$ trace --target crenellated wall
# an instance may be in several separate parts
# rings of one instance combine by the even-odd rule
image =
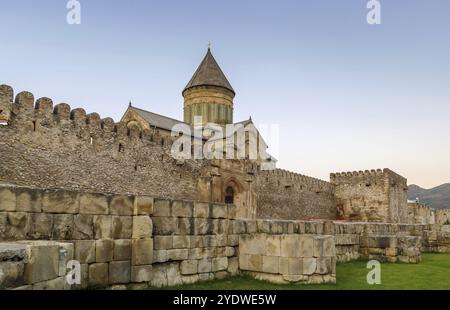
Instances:
[[[339,173],[334,173],[330,175],[331,182],[335,187],[335,194],[339,218],[355,221],[382,222],[403,223],[408,223],[407,192],[407,180],[401,176],[388,169],[371,170]]]
[[[292,219],[336,219],[337,214],[334,193],[334,186],[328,182],[280,169],[264,171],[258,171],[255,176],[255,182],[254,187],[257,197],[257,218]]]
[[[201,186],[202,178],[207,175],[208,165],[205,161],[186,160],[181,163],[170,156],[170,140],[163,137],[155,130],[140,130],[137,126],[128,128],[122,123],[114,123],[111,118],[102,118],[96,113],[87,114],[83,109],[73,109],[64,103],[53,106],[52,99],[42,98],[35,101],[33,95],[28,92],[18,93],[15,97],[11,87],[3,85],[0,88],[0,108],[2,115],[8,115],[8,126],[0,126],[0,152],[2,156],[0,163],[0,181],[14,184],[50,188],[82,189],[107,192],[145,194],[158,197],[169,197],[175,199],[196,199],[199,195],[208,197],[205,186]]]

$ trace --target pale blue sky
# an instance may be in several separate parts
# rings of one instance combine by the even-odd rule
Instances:
[[[130,99],[137,106],[158,113],[181,119],[183,102],[181,92],[205,54],[208,42],[212,42],[213,53],[236,91],[235,120],[239,121],[251,115],[256,122],[280,124],[282,136],[280,143],[279,167],[325,179],[330,172],[388,167],[407,177],[410,182],[429,188],[450,181],[450,0],[382,0],[382,24],[374,27],[366,23],[366,0],[334,1],[330,0],[298,1],[230,0],[224,1],[202,0],[132,1],[82,0],[82,25],[71,26],[66,23],[66,0],[14,1],[1,0],[0,13],[1,42],[0,51],[0,82],[13,86],[16,91],[29,90],[37,97],[48,96],[56,103],[63,102],[119,120]]]

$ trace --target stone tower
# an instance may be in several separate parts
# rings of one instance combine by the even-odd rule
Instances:
[[[210,49],[208,48],[207,54],[196,71],[188,84],[183,91],[184,103],[184,121],[189,124],[193,125],[194,121],[194,116],[201,116],[203,124],[210,123],[214,123],[224,125],[233,123],[233,100],[235,96],[235,92],[217,63],[212,54]]]

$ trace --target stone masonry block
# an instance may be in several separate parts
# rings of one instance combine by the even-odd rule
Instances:
[[[335,248],[334,237],[332,236],[314,236],[314,257],[334,257],[336,254]]]
[[[272,256],[281,256],[281,241],[280,236],[274,235],[268,235],[266,241],[266,246],[265,255]]]
[[[267,235],[265,234],[248,234],[246,235],[240,235],[239,243],[240,247],[240,253],[256,255],[265,255],[266,253],[266,241]]]
[[[74,242],[74,259],[79,261],[81,264],[85,264],[94,263],[96,255],[95,250],[95,241],[93,240],[77,240],[75,241]]]
[[[153,227],[152,221],[150,217],[151,216],[134,216],[133,219],[133,227],[132,238],[135,239],[145,239],[150,238],[152,237]]]
[[[132,216],[113,216],[112,219],[112,235],[113,239],[131,239],[132,235],[132,229],[133,223]]]
[[[154,239],[154,246],[155,250],[165,250],[172,249],[173,247],[173,242],[174,236],[170,235],[168,236],[155,236]]]
[[[194,234],[197,235],[206,235],[208,232],[209,223],[208,225],[208,219],[200,218],[195,218],[194,221]]]
[[[265,273],[279,274],[279,256],[263,256],[262,259],[262,271]]]
[[[113,260],[114,241],[111,239],[101,239],[95,241],[96,261],[97,263],[109,262]]]
[[[169,200],[155,199],[154,202],[154,206],[153,217],[167,217],[171,216],[171,203]]]
[[[193,204],[192,202],[184,201],[173,201],[172,204],[172,216],[175,217],[189,218],[193,216]]]
[[[154,217],[152,218],[153,222],[153,234],[156,235],[171,235],[177,232],[177,225],[178,223],[177,218],[171,217]]]
[[[89,266],[89,287],[106,287],[109,283],[109,267],[108,263],[95,263],[90,265]]]
[[[131,282],[136,283],[150,282],[152,278],[152,272],[153,270],[152,265],[142,265],[140,266],[131,266]]]
[[[199,202],[195,202],[194,205],[194,212],[193,216],[196,218],[209,218],[209,204],[207,203]]]
[[[148,216],[153,214],[154,203],[154,199],[152,197],[144,196],[136,196],[134,202],[134,214],[132,215],[148,215]]]
[[[79,240],[83,240],[94,239],[93,219],[93,215],[80,214],[78,214],[74,216],[74,230],[72,236],[73,239]]]
[[[53,219],[53,214],[39,213],[31,213],[31,224],[30,237],[33,239],[39,239],[50,240],[52,235]]]
[[[16,196],[15,189],[6,187],[4,188],[0,188],[0,211],[16,211]]]
[[[109,214],[109,209],[107,196],[101,194],[85,193],[81,193],[80,196],[80,213],[82,214],[101,215],[105,215]]]
[[[42,207],[43,212],[52,213],[58,213],[75,214],[79,213],[80,208],[79,203],[79,193],[74,191],[62,190],[46,190],[43,195]]]
[[[190,246],[190,236],[174,236],[173,239],[173,247],[174,249],[178,249],[189,248]]]
[[[31,214],[26,212],[7,212],[7,223],[9,224],[7,227],[7,234],[9,239],[18,240],[26,240],[28,236],[32,235],[32,221]]]
[[[94,237],[96,239],[108,239],[112,238],[112,216],[106,215],[97,215],[93,217]]]
[[[20,212],[20,211],[25,212],[33,212],[38,213],[42,211],[42,192],[38,190],[25,188],[17,188],[16,191],[17,202],[17,206],[16,210]],[[1,212],[1,206],[0,209]]]
[[[130,239],[116,239],[118,240],[114,240],[113,259],[113,260],[118,261],[122,261],[131,260],[131,254],[132,248]]]
[[[185,260],[181,262],[180,267],[180,271],[182,275],[188,275],[197,274],[198,270],[198,260]]]
[[[130,282],[131,278],[131,266],[130,261],[114,261],[109,263],[109,283],[112,284],[125,284]]]
[[[213,258],[212,261],[212,271],[215,272],[220,271],[227,270],[228,266],[228,258],[226,257],[220,257],[216,258]]]
[[[24,275],[26,283],[32,284],[52,279],[57,278],[59,274],[59,247],[56,243],[46,242],[37,242],[32,244],[27,245],[26,251],[27,251],[28,262],[25,266]]]
[[[167,259],[170,261],[177,261],[184,260],[188,259],[189,255],[189,250],[187,249],[174,249],[170,250],[167,250]]]
[[[134,239],[136,240],[132,240],[132,265],[149,265],[153,263],[153,240],[151,239]]]
[[[304,258],[302,259],[303,273],[305,275],[311,275],[315,273],[317,265],[317,261],[316,258]]]
[[[176,233],[179,235],[191,235],[195,232],[193,231],[194,227],[193,222],[194,224],[194,219],[192,218],[178,218],[178,228]]]
[[[24,261],[9,261],[1,262],[0,260],[0,290],[19,287],[24,284]]]
[[[226,219],[227,217],[228,212],[227,205],[219,204],[213,204],[211,208],[211,216],[212,218],[221,219]]]
[[[198,261],[198,273],[207,273],[212,271],[212,260],[207,258],[205,258]]]
[[[68,214],[54,214],[53,216],[52,239],[55,240],[69,240],[73,239],[72,237],[74,229],[74,215]]]
[[[134,198],[133,196],[123,195],[116,195],[112,197],[110,205],[110,214],[114,215],[129,216],[133,215],[134,209]]]

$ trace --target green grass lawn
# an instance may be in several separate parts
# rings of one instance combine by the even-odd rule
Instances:
[[[424,253],[422,256],[422,262],[418,264],[390,263],[381,264],[381,285],[368,285],[366,281],[367,274],[370,270],[366,268],[367,262],[359,261],[337,264],[337,285],[278,285],[256,280],[245,276],[231,278],[169,288],[170,289],[190,290],[191,289],[202,290],[206,289],[215,290],[310,290],[357,290],[362,289],[417,290],[450,290],[450,254],[434,254]]]

